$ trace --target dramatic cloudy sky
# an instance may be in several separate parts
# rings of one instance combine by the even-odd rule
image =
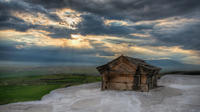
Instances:
[[[103,63],[122,54],[147,60],[169,59],[191,64],[200,64],[200,0],[0,0],[0,60],[3,61],[30,62],[51,62],[92,64]]]

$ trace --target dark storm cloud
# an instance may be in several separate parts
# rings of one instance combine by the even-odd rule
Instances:
[[[0,30],[12,29],[18,31],[25,32],[30,29],[42,30],[50,32],[51,33],[47,35],[53,38],[70,38],[72,33],[76,33],[77,31],[71,29],[63,28],[59,28],[55,26],[51,26],[49,25],[45,26],[41,25],[34,25],[26,22],[20,19],[15,17],[9,16],[9,20],[8,21],[2,20],[4,21],[0,21]]]
[[[1,1],[0,2],[0,12],[1,14],[5,14],[10,15],[10,11],[16,11],[27,12],[31,12],[29,13],[34,12],[47,13],[49,12],[40,5],[33,5],[25,2],[21,0],[13,0],[7,1],[3,0]]]
[[[19,31],[25,31],[28,29],[42,29],[53,33],[48,35],[54,38],[70,37],[71,33],[76,33],[78,32],[84,35],[90,34],[101,35],[129,36],[127,35],[131,33],[139,32],[139,30],[148,29],[153,29],[153,25],[136,25],[131,27],[129,26],[125,26],[115,25],[105,26],[102,17],[113,19],[117,19],[142,20],[146,20],[157,19],[174,16],[178,16],[199,11],[200,7],[199,5],[199,1],[195,0],[175,0],[177,1],[171,0],[157,0],[153,1],[147,0],[106,0],[102,1],[94,0],[35,0],[15,1],[10,2],[0,2],[1,12],[8,12],[11,10],[17,10],[30,12],[38,12],[46,14],[49,18],[59,22],[60,18],[57,15],[49,13],[47,9],[58,8],[71,8],[81,12],[88,12],[90,14],[82,15],[83,21],[76,27],[79,29],[74,30],[63,28],[59,29],[52,26],[48,26],[44,28],[43,26],[35,25],[28,24],[18,18],[12,16],[7,13],[7,15],[4,15],[5,13],[0,16],[0,20],[2,20],[1,25],[1,29],[15,29]]]
[[[32,26],[30,26],[25,22],[21,19],[14,16],[12,16],[10,11],[15,10],[24,10],[23,6],[21,5],[16,2],[9,3],[11,2],[6,2],[0,1],[0,28],[1,30],[6,29],[14,29],[18,31],[25,31],[31,27]]]
[[[110,25],[112,26],[106,26],[104,23],[103,18],[102,18],[99,16],[97,16],[92,14],[88,14],[86,15],[82,15],[83,21],[76,27],[78,27],[78,31],[82,34],[85,35],[89,34],[98,35],[111,35],[120,36],[124,35],[123,36],[128,34],[134,30],[133,28],[130,28],[126,26],[119,26],[121,25],[114,26]]]
[[[156,25],[154,24],[143,24],[139,25],[134,25],[133,28],[134,28],[138,31],[145,30],[151,29],[149,30],[154,29],[152,28]]]
[[[200,12],[200,1],[198,0],[140,0],[105,0],[101,1],[95,0],[55,0],[39,0],[26,0],[28,2],[41,5],[48,9],[55,8],[71,8],[77,11],[82,12],[88,12],[90,13],[82,16],[83,20],[77,27],[79,28],[72,33],[77,32],[84,35],[90,34],[99,35],[108,35],[121,36],[129,38],[137,38],[129,35],[131,33],[135,33],[139,32],[144,33],[143,29],[144,30],[149,30],[153,31],[152,35],[161,42],[159,43],[151,43],[150,45],[158,46],[160,45],[171,46],[176,45],[180,45],[188,49],[199,49],[198,47],[199,43],[198,38],[198,25],[192,31],[190,27],[185,27],[185,31],[179,32],[175,34],[159,34],[159,29],[154,29],[155,24],[143,24],[131,26],[113,26],[115,25],[105,26],[102,17],[109,19],[114,19],[138,21],[145,20],[152,20],[165,18],[177,16],[191,18],[199,16],[197,12]],[[57,37],[57,34],[51,34],[52,37]],[[194,41],[194,44],[189,44],[188,41]],[[120,41],[114,40],[118,43]],[[60,33],[61,35],[66,33]],[[69,35],[71,34],[69,31]]]
[[[41,5],[35,5],[25,2],[21,0],[16,0],[6,1],[2,0],[1,2],[0,0],[0,28],[1,30],[6,29],[13,29],[19,31],[25,31],[29,29],[40,29],[38,28],[45,29],[49,29],[53,27],[54,26],[47,26],[47,28],[44,28],[44,26],[38,25],[34,25],[30,23],[25,22],[25,21],[20,18],[18,18],[12,15],[12,11],[18,11],[22,13],[26,12],[34,15],[34,13],[39,13],[37,12],[44,14],[48,17],[48,19],[55,21],[61,21],[61,20],[58,16],[54,14],[50,14],[47,9],[46,9]],[[55,33],[54,31],[53,33]]]
[[[177,45],[181,46],[185,49],[189,49],[200,50],[200,29],[199,31],[200,27],[200,22],[196,22],[198,23],[194,23],[186,26],[177,31],[172,29],[172,31],[170,32],[159,32],[159,30],[154,29],[152,35],[153,35],[157,38],[156,39],[163,43],[165,44],[163,45],[169,46],[173,46]]]
[[[0,30],[13,29],[18,31],[22,31],[23,32],[33,27],[34,26],[29,25],[24,22],[23,23],[21,19],[20,21],[14,20],[15,22],[16,23],[12,22],[7,22],[9,21],[4,22],[0,22]]]
[[[9,61],[36,62],[50,62],[55,63],[53,62],[70,63],[89,63],[91,64],[104,63],[108,60],[103,58],[97,57],[95,56],[98,52],[101,57],[101,55],[106,56],[104,55],[109,55],[111,56],[112,54],[99,49],[93,50],[95,49],[79,49],[67,48],[49,47],[40,47],[36,46],[20,48],[16,48],[17,45],[27,46],[22,42],[6,41],[2,41],[1,39],[0,44],[0,56],[1,56],[0,60]]]
[[[49,14],[49,11],[42,6],[43,5],[37,4],[38,5],[31,4],[27,2],[25,2],[22,0],[11,0],[9,1],[4,0],[0,1],[0,13],[2,17],[2,15],[6,15],[13,16],[9,13],[12,13],[9,11],[17,11],[22,12],[20,13],[26,12],[34,14],[36,12],[38,12],[44,14],[51,19],[56,21],[60,21],[60,18],[57,16],[53,14]]]
[[[102,16],[112,19],[128,19],[136,21],[141,20],[151,20],[169,17],[176,16],[180,16],[200,11],[200,1],[198,0],[28,0],[26,1],[30,2],[43,5],[47,8],[59,8],[68,7],[76,10],[82,12],[88,12]]]
[[[0,0],[0,30],[11,29],[24,32],[30,29],[42,30],[50,32],[49,36],[53,38],[70,38],[71,34],[94,35],[108,35],[115,36],[123,38],[135,39],[139,39],[139,37],[129,35],[132,33],[139,33],[144,34],[149,33],[151,37],[147,43],[148,39],[143,39],[145,42],[139,44],[135,42],[129,42],[121,40],[117,40],[107,39],[106,42],[118,44],[125,43],[129,45],[144,46],[162,46],[162,45],[171,47],[176,45],[181,46],[185,49],[189,49],[200,50],[199,31],[200,27],[200,23],[185,26],[180,30],[178,31],[171,29],[173,33],[169,32],[162,32],[160,28],[155,28],[158,23],[146,24],[140,24],[136,25],[135,22],[146,20],[150,20],[155,21],[159,19],[165,19],[170,17],[191,18],[199,18],[200,6],[200,0],[12,0],[8,1]],[[26,61],[42,61],[46,62],[50,61],[55,62],[85,62],[96,63],[99,61],[106,60],[102,58],[96,57],[96,53],[100,56],[114,56],[115,53],[111,51],[109,52],[105,51],[106,48],[103,44],[104,41],[101,43],[90,42],[94,49],[91,50],[66,48],[61,48],[41,47],[33,46],[25,48],[17,49],[16,46],[18,45],[27,46],[23,43],[17,42],[6,42],[0,41],[0,52],[1,60]],[[58,22],[62,20],[55,14],[48,12],[51,10],[58,9],[62,8],[70,8],[81,13],[82,21],[77,25],[77,29],[62,28],[58,26],[45,25],[34,25],[12,15],[10,11],[18,11],[21,13],[25,12],[33,15],[38,12],[43,14],[53,21]],[[105,25],[104,22],[105,19],[114,19],[127,21],[131,21],[134,25],[130,25],[126,26],[117,24]],[[150,41],[152,38],[158,40],[154,43],[151,43]]]
[[[45,26],[39,25],[41,26],[34,27],[34,29],[47,31],[51,33],[47,35],[53,38],[71,38],[71,34],[77,33],[79,31],[75,30],[66,28],[61,28],[54,26],[47,26],[49,25]]]

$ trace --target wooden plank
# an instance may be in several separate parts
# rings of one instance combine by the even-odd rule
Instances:
[[[132,83],[134,80],[133,76],[129,77],[122,77],[119,76],[117,77],[112,78],[111,77],[110,82],[121,82],[124,83],[122,82]]]
[[[119,72],[117,73],[126,74],[128,73],[135,74],[136,71],[136,67],[130,66],[129,64],[123,63],[119,63],[119,64],[113,67],[112,70],[117,71]]]
[[[120,73],[116,71],[111,71],[109,74],[109,76],[114,77],[119,77],[117,76],[124,77],[133,77],[134,74],[128,73]]]
[[[146,84],[147,80],[147,79],[146,75],[142,75],[141,78],[141,84]]]
[[[132,90],[133,86],[133,83],[109,83],[109,88],[108,86],[109,89],[120,90]]]

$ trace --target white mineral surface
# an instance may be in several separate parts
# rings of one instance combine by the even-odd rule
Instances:
[[[0,112],[200,112],[200,76],[178,75],[166,75],[160,79],[158,83],[160,87],[154,89],[149,92],[122,91],[100,91],[100,83],[95,83],[82,85],[59,89],[53,91],[49,94],[43,97],[41,101],[22,102],[9,104],[0,106]]]

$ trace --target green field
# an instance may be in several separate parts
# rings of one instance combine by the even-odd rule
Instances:
[[[96,82],[101,80],[100,76],[82,75],[73,75],[61,74],[57,74],[55,75],[50,75],[30,76],[12,77],[4,78],[0,78],[0,104],[5,104],[9,103],[22,101],[39,100],[41,99],[41,97],[53,90],[57,88],[67,87],[69,86],[82,84],[87,83]]]

